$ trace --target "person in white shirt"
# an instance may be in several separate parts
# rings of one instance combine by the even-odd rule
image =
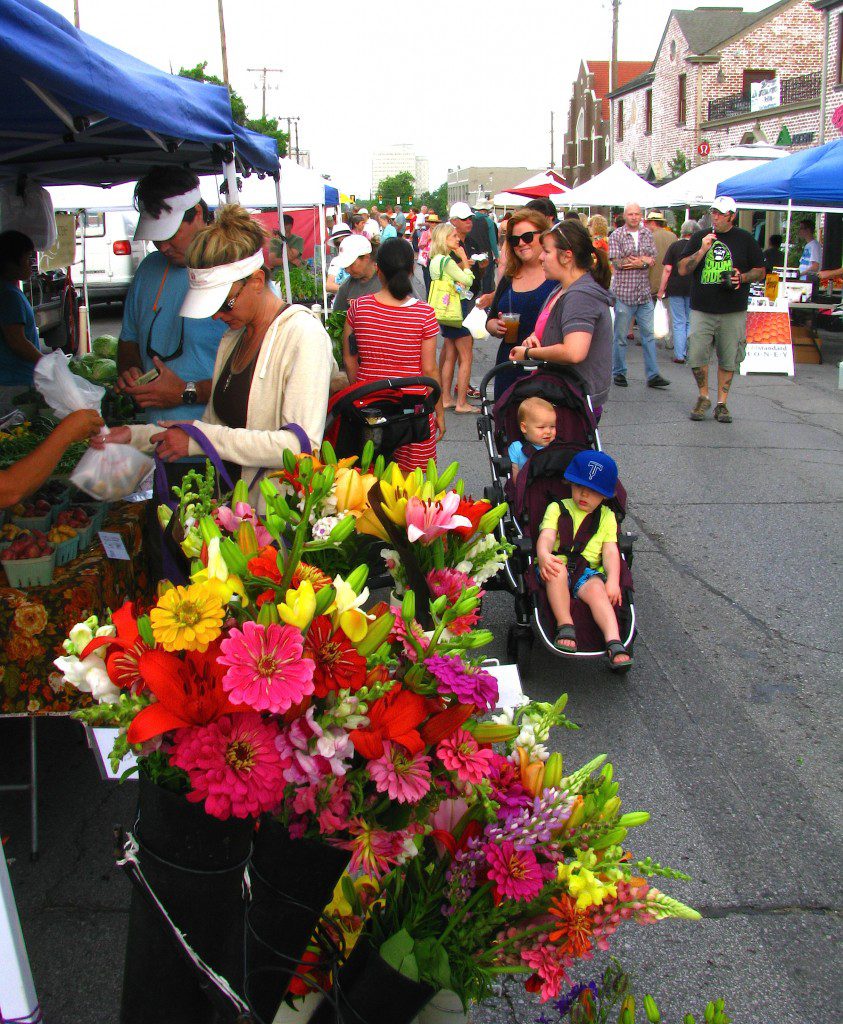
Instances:
[[[820,270],[822,259],[822,251],[818,241],[814,238],[814,224],[809,220],[803,220],[800,224],[798,230],[798,236],[805,243],[799,264],[799,275],[801,280],[807,280],[809,274],[817,274]]]

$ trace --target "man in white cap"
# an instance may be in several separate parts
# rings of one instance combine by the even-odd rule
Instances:
[[[156,249],[140,263],[126,298],[118,349],[119,389],[133,398],[141,408],[148,423],[162,419],[200,419],[207,401],[217,348],[226,326],[213,320],[185,320],[179,312],[189,287],[184,255],[194,238],[212,219],[200,193],[198,177],[190,171],[175,167],[157,167],[137,183],[135,196],[140,215],[134,239],[152,241]],[[141,376],[155,375],[153,380],[139,384]]]
[[[718,365],[718,393],[714,416],[719,423],[732,423],[732,417],[726,404],[734,374],[743,360],[746,348],[746,316],[751,282],[763,280],[766,272],[763,253],[752,233],[735,226],[737,208],[734,199],[719,195],[711,205],[712,231],[697,231],[689,240],[685,256],[679,261],[679,274],[692,275],[690,299],[691,311],[687,358],[699,390],[698,399],[690,414],[691,420],[703,420],[711,406],[709,395],[709,363],[712,345],[716,350]]]
[[[349,276],[347,270],[336,263],[341,243],[352,234],[352,230],[344,221],[340,221],[331,229],[330,242],[331,249],[335,252],[328,264],[326,278],[326,286],[329,293],[336,294],[340,286]]]
[[[213,219],[200,195],[198,176],[178,166],[155,168],[138,182],[134,196],[140,215],[134,239],[152,241],[156,249],[140,263],[126,298],[118,348],[119,390],[135,399],[148,423],[200,419],[210,398],[211,379],[219,343],[227,326],[211,318],[193,319],[183,317],[180,311],[189,289],[185,255],[193,239]],[[170,495],[157,493],[149,504],[144,543],[151,579],[158,580],[169,574],[171,567],[164,564],[156,507]],[[185,473],[196,466],[196,458],[165,465],[168,487],[179,484]]]
[[[334,311],[347,311],[352,300],[363,295],[373,294],[380,290],[381,286],[377,273],[377,267],[372,243],[363,235],[352,234],[341,243],[338,254],[332,265],[348,272],[348,277],[340,286],[333,307]]]

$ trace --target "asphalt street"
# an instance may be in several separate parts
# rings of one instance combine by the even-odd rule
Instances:
[[[798,366],[795,379],[756,377],[736,379],[730,403],[734,424],[688,421],[694,391],[690,373],[661,352],[662,370],[673,385],[662,393],[645,387],[640,348],[630,345],[630,387],[613,390],[603,418],[602,445],[617,458],[629,497],[627,527],[638,534],[633,572],[640,630],[632,673],[616,678],[603,663],[576,666],[537,647],[525,691],[536,700],[570,694],[569,714],[583,728],[562,734],[556,743],[570,769],[605,751],[615,765],[626,810],[649,809],[652,821],[634,834],[636,852],[690,873],[692,883],[665,882],[661,887],[703,912],[701,923],[667,922],[646,929],[632,924],[615,935],[613,950],[672,1022],[722,995],[736,1024],[832,1024],[840,1019],[840,795],[841,531],[843,395],[837,388],[842,345],[828,339],[824,366]],[[132,786],[101,782],[77,724],[58,719],[39,722],[42,856],[36,864],[28,862],[28,809],[24,796],[0,796],[0,825],[46,1024],[111,1024],[116,1021],[130,885],[112,864],[112,824],[131,823],[134,799]],[[450,415],[439,463],[459,459],[469,492],[480,494],[490,475],[473,417]],[[471,1015],[475,1024],[527,1024],[538,1016],[538,1005],[514,983]],[[22,722],[0,721],[0,780],[25,775],[25,728]],[[484,623],[496,636],[489,655],[505,660],[505,636],[514,614],[510,597],[494,592],[484,602]],[[474,381],[490,366],[497,342],[477,344]],[[579,978],[595,977],[606,960],[583,965]]]

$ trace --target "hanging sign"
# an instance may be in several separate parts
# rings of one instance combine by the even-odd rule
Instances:
[[[780,79],[776,77],[771,79],[750,83],[750,108],[751,112],[761,111],[780,106]]]
[[[784,374],[794,377],[794,364],[790,317],[787,300],[783,298],[773,302],[765,298],[752,298],[749,303],[746,328],[746,355],[740,367],[741,375],[756,373]]]

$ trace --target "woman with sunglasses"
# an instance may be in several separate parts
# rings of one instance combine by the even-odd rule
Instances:
[[[331,377],[336,367],[327,333],[303,306],[285,304],[269,287],[263,268],[264,231],[240,205],[226,205],[221,208],[217,221],[197,235],[186,254],[190,286],[181,311],[188,318],[212,317],[228,327],[219,345],[211,386],[211,395],[202,418],[189,425],[212,443],[234,479],[242,477],[249,484],[251,504],[263,507],[258,484],[265,472],[282,467],[284,449],[301,452],[305,437],[314,448],[322,442]],[[144,451],[155,448],[158,456],[167,463],[189,456],[203,456],[203,448],[177,421],[161,420],[157,426],[118,427],[103,438],[107,442],[127,442]]]
[[[609,291],[611,273],[607,253],[595,247],[587,229],[577,220],[566,220],[555,224],[541,235],[542,252],[540,257],[546,277],[558,285],[538,317],[533,334],[526,338],[523,344],[512,348],[509,358],[514,361],[521,361],[528,355],[566,366],[574,366],[586,383],[587,390],[597,413],[608,397],[611,381],[613,324],[611,314],[613,299]]]
[[[536,209],[524,208],[516,211],[510,219],[505,237],[505,261],[503,273],[489,308],[486,328],[489,334],[501,340],[496,358],[496,365],[508,361],[512,343],[506,340],[506,323],[501,315],[519,314],[516,344],[522,344],[533,333],[538,315],[549,296],[557,286],[557,282],[546,278],[541,261],[541,233],[549,227],[549,219]],[[494,396],[496,401],[512,383],[528,371],[523,367],[514,364],[499,373],[494,377]]]

